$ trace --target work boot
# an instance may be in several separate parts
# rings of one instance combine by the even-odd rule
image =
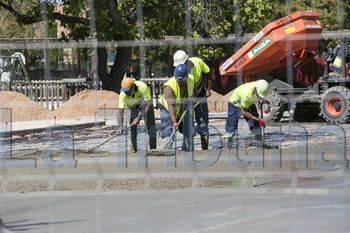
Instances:
[[[130,148],[132,152],[136,153],[138,149],[137,146],[137,139],[131,139],[131,147]]]
[[[260,127],[255,127],[257,128],[253,128],[252,132],[254,136],[254,140],[257,141],[262,142],[263,138],[262,137],[262,128]]]
[[[151,138],[149,141],[149,146],[151,150],[154,149],[156,149],[157,145],[156,138]]]
[[[203,135],[200,135],[201,139],[201,144],[202,150],[208,150],[209,139],[209,135],[207,134]]]
[[[223,137],[224,143],[224,147],[228,149],[232,149],[231,148],[233,144],[233,139],[235,132],[231,133],[228,132],[224,133]]]
[[[262,128],[258,127],[257,127],[252,130],[254,137],[253,145],[258,148],[259,148],[263,147],[264,141],[263,143],[262,132]]]
[[[193,140],[192,139],[188,137],[184,137],[183,139],[182,150],[185,151],[193,151],[193,142],[192,144]]]

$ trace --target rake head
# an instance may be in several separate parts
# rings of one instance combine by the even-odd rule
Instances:
[[[252,146],[258,148],[273,149],[279,149],[280,147],[280,143],[263,143],[260,141],[254,141],[252,144]]]

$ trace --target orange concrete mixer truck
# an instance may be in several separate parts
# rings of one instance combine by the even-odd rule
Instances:
[[[325,60],[323,75],[318,81],[311,86],[301,88],[297,88],[289,83],[268,75],[270,71],[292,68],[309,62],[315,58],[322,32],[322,26],[319,20],[319,14],[315,11],[299,11],[278,20],[269,24],[258,33],[233,55],[220,66],[220,75],[233,75],[233,77],[249,75],[255,75],[262,79],[266,79],[270,84],[268,103],[263,106],[265,121],[279,121],[282,117],[285,110],[293,110],[294,114],[294,119],[298,121],[313,121],[322,113],[323,118],[332,123],[346,123],[350,121],[350,87],[349,68],[350,52],[348,40],[342,40],[342,49],[343,53],[334,54],[330,49]],[[340,68],[339,72],[329,72],[329,65],[337,62]],[[337,59],[340,55],[341,56],[340,63]]]

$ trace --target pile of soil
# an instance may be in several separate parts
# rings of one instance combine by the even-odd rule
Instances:
[[[24,95],[20,93],[8,91],[0,91],[0,106],[2,110],[1,113],[0,119],[2,123],[13,121],[13,122],[26,121],[34,121],[46,119],[49,113],[47,109],[40,104],[32,100]],[[11,111],[5,109],[13,109]]]
[[[233,92],[233,91],[230,92],[225,95],[224,96],[216,92],[212,91],[211,90],[212,95],[207,99],[208,105],[208,109],[210,113],[227,112],[227,104]]]
[[[6,122],[11,121],[15,122],[22,121],[33,121],[49,119],[55,117],[58,119],[73,119],[79,117],[91,117],[98,113],[98,109],[108,108],[113,109],[118,108],[119,95],[115,92],[103,90],[84,90],[75,95],[62,105],[52,112],[48,111],[45,107],[20,93],[7,91],[0,92],[0,104],[1,108],[8,108],[12,109],[12,120],[8,114],[2,114],[1,118],[1,122]],[[212,91],[212,95],[208,98],[208,104],[209,112],[227,112],[227,103],[232,94],[232,91],[224,96],[220,94]],[[159,109],[156,109],[154,114],[159,115],[160,113]]]
[[[85,90],[78,93],[71,98],[61,106],[54,111],[50,113],[51,117],[56,116],[57,119],[73,119],[77,117],[88,117],[95,116],[99,109],[106,108],[118,108],[119,100],[119,96],[116,92],[102,90],[96,91],[98,90]]]

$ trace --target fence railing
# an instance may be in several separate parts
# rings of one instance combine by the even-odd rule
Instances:
[[[19,82],[15,83],[10,87],[10,82],[0,82],[0,91],[6,91],[10,90],[16,92],[21,93],[31,99],[39,103],[45,107],[50,110],[54,110],[70,99],[74,95],[84,90],[89,90],[93,88],[93,83],[91,79],[81,78],[76,79],[62,80],[31,81],[31,85],[25,82],[21,83]],[[163,93],[163,85],[169,78],[149,78],[140,80],[144,82],[149,86],[151,94],[154,100],[158,100]],[[155,101],[155,108],[157,102]]]
[[[159,98],[163,93],[163,86],[165,82],[170,78],[166,77],[164,78],[149,78],[141,79],[141,81],[147,84],[150,90],[152,98],[157,102]],[[155,106],[153,107],[158,107],[156,106]]]
[[[65,81],[59,80],[35,81],[31,81],[31,85],[27,83],[15,83],[10,87],[10,83],[4,82],[0,83],[0,91],[7,91],[9,90],[20,93],[37,102],[44,106],[50,110],[54,110],[60,106],[68,100],[77,93],[84,90],[92,88],[92,82],[84,78],[78,78],[80,79],[63,80]]]

